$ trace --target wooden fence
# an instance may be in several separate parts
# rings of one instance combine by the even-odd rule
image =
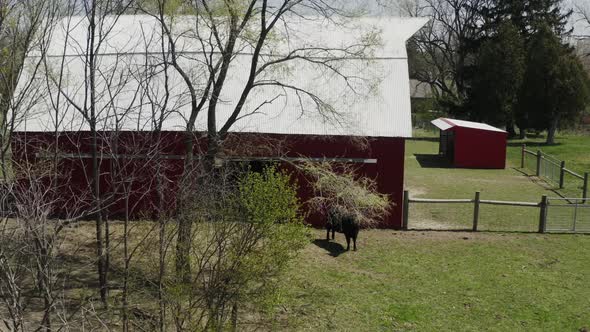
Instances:
[[[567,168],[566,167],[566,162],[553,157],[538,150],[535,152],[527,149],[525,144],[522,145],[521,160],[521,168],[526,168],[527,156],[535,158],[535,175],[539,177],[543,177],[550,180],[558,185],[560,190],[565,187],[566,178],[566,174],[570,175],[579,181],[581,181],[582,187],[581,197],[583,198],[583,203],[585,203],[588,197],[589,183],[589,173],[579,174]]]
[[[480,199],[480,192],[476,192],[473,199],[433,199],[411,198],[408,190],[404,191],[403,210],[403,222],[402,227],[404,230],[408,230],[410,207],[410,203],[429,204],[473,204],[473,222],[472,231],[477,232],[478,230],[480,205],[511,206],[537,208],[539,209],[539,220],[538,233],[545,233],[547,229],[547,217],[548,197],[544,194],[539,203],[531,202],[501,201],[493,200],[484,200]]]

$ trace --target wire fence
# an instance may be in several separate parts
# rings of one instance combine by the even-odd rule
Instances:
[[[545,153],[539,150],[535,152],[526,149],[526,145],[522,144],[521,169],[527,169],[535,175],[546,180],[556,188],[563,190],[569,196],[578,196],[587,202],[589,187],[589,173],[579,174],[570,169],[566,168],[566,162]]]
[[[530,152],[526,151],[527,155],[526,155],[522,158],[521,167],[521,168],[526,169],[533,172],[537,169],[537,157],[535,153],[527,154]]]
[[[560,185],[561,169],[561,161],[549,155],[545,154],[541,154],[540,172],[540,176],[541,176],[555,184]]]
[[[562,198],[552,198],[548,200],[547,219],[547,231],[554,232],[590,233],[590,205],[586,204],[582,199]]]
[[[478,231],[483,231],[500,232],[504,231],[517,232],[538,232],[539,228],[539,224],[540,212],[539,208],[535,208],[519,206],[503,206],[485,205],[485,204],[480,207],[478,226]]]

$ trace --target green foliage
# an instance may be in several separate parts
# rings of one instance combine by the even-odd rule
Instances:
[[[468,117],[473,120],[490,122],[499,125],[506,125],[509,132],[513,134],[513,123],[517,122],[520,127],[526,127],[528,119],[524,116],[515,116],[519,87],[528,63],[526,57],[526,50],[536,51],[536,47],[531,44],[537,33],[543,29],[548,29],[560,37],[568,34],[567,23],[572,10],[566,10],[562,0],[494,0],[490,1],[474,2],[466,1],[477,10],[479,19],[473,21],[469,27],[470,33],[455,43],[460,46],[455,53],[456,57],[464,57],[464,69],[459,71],[460,80],[467,91],[467,100],[458,105],[464,105],[453,111],[454,115]],[[447,104],[452,105],[455,100],[440,101],[441,105]]]
[[[243,256],[244,266],[251,278],[256,293],[262,295],[261,290],[266,290],[265,296],[260,298],[264,304],[272,306],[272,299],[276,298],[278,289],[265,283],[280,275],[300,250],[304,248],[309,242],[309,232],[301,214],[301,204],[297,196],[296,186],[292,184],[291,177],[273,166],[269,166],[260,173],[248,172],[241,180],[239,186],[239,202],[243,212],[242,217],[245,222],[252,225],[260,239],[258,245],[247,255]]]
[[[501,25],[504,22],[508,21],[517,28],[523,37],[527,40],[545,26],[558,35],[564,35],[567,31],[567,23],[572,13],[572,9],[566,10],[563,5],[563,0],[494,0],[492,8],[487,8],[485,18],[493,26]]]
[[[262,173],[236,171],[232,169],[216,170],[217,174],[203,180],[190,199],[194,204],[185,207],[184,217],[191,217],[194,223],[190,252],[191,275],[190,282],[179,282],[177,277],[170,278],[166,291],[176,310],[173,314],[175,318],[184,320],[184,328],[191,330],[209,330],[224,329],[232,324],[230,317],[234,310],[263,311],[273,307],[281,293],[278,281],[299,251],[309,243],[309,231],[300,212],[301,205],[296,194],[296,187],[292,185],[290,176],[272,166],[264,169]]]
[[[472,118],[498,125],[504,125],[513,121],[514,116],[513,112],[517,102],[518,92],[521,87],[525,69],[525,49],[523,41],[516,27],[509,22],[501,26],[496,36],[485,42],[479,51],[477,70],[477,75],[474,80],[471,102],[473,114]]]
[[[246,221],[259,225],[263,225],[268,224],[273,225],[278,224],[301,223],[303,222],[299,212],[300,204],[296,194],[296,189],[291,183],[290,176],[279,171],[274,167],[266,167],[262,173],[248,172],[241,180],[239,184],[240,203],[245,211],[244,217]]]
[[[531,42],[528,54],[528,67],[525,74],[523,87],[520,99],[520,119],[524,119],[531,128],[548,131],[547,141],[552,144],[554,135],[561,121],[573,118],[580,114],[588,104],[590,96],[590,81],[579,60],[568,47],[563,45],[559,39],[549,28],[545,27],[535,34]]]

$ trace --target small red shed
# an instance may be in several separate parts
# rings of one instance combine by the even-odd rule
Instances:
[[[440,118],[432,121],[433,125],[440,129],[440,139],[439,154],[446,156],[455,167],[468,168],[504,169],[506,165],[507,132],[489,125],[481,123],[444,118]]]

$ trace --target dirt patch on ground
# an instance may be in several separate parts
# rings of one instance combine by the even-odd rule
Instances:
[[[469,180],[471,180],[483,183],[490,183],[494,184],[501,183],[508,183],[513,184],[516,182],[526,182],[527,178],[522,176],[518,176],[514,175],[516,176],[505,176],[501,178],[494,179],[490,179],[474,178]]]
[[[407,231],[385,230],[362,230],[359,235],[359,250],[370,243],[381,243],[385,244],[390,241],[421,241],[425,240],[446,241],[462,241],[473,240],[490,242],[503,241],[525,237],[547,236],[548,235],[528,234],[506,233],[481,232],[433,230],[411,230]],[[325,239],[325,233],[320,230],[313,230],[312,239]],[[314,245],[311,245],[306,248],[306,252],[320,253],[324,250]],[[336,234],[336,241],[330,240],[337,245],[345,245],[345,241],[342,234]],[[307,256],[311,258],[314,256]]]
[[[448,223],[443,223],[435,220],[429,219],[425,219],[421,218],[417,220],[412,219],[409,225],[409,229],[422,230],[455,230],[464,228],[457,225],[452,224]]]
[[[408,190],[410,194],[410,197],[419,197],[428,194],[428,190],[426,188],[417,186],[406,186],[406,190]]]

